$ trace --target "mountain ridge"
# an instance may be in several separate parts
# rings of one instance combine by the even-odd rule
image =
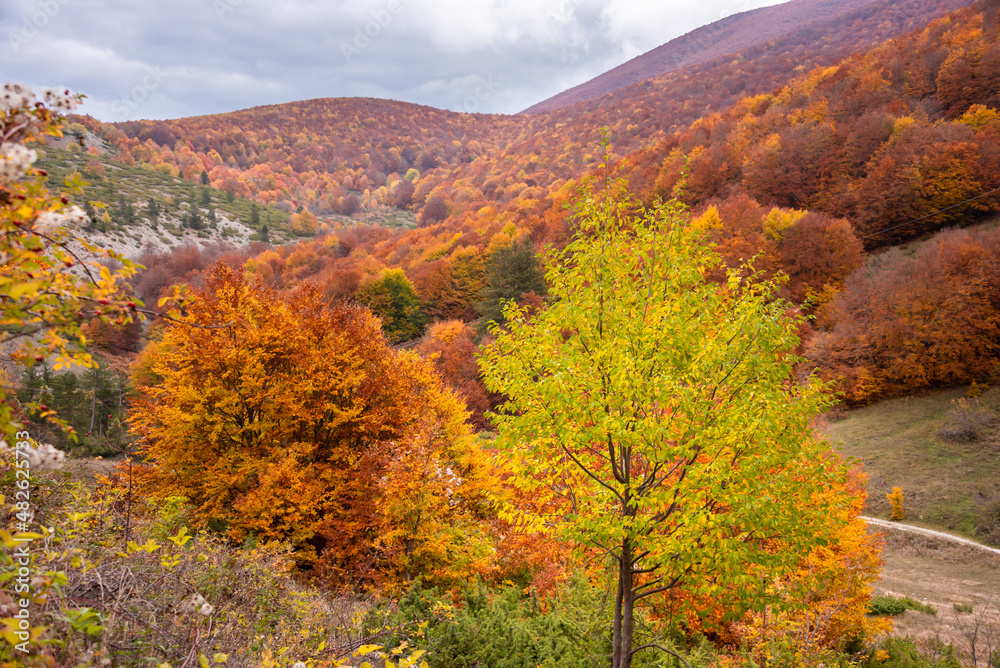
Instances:
[[[691,66],[701,65],[726,55],[735,54],[744,49],[758,47],[793,31],[805,29],[812,24],[831,21],[874,3],[878,0],[792,0],[781,4],[750,10],[731,15],[673,39],[589,80],[535,104],[519,113],[523,115],[551,112],[566,107],[604,97],[627,86],[663,76]]]

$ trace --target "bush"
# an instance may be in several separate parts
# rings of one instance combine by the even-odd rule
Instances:
[[[891,519],[893,521],[900,521],[905,519],[905,513],[903,505],[903,494],[901,488],[897,486],[892,488],[891,492],[885,496],[890,502],[892,508]]]
[[[869,614],[876,616],[894,616],[902,614],[907,610],[906,604],[901,600],[891,596],[876,596],[871,599],[867,609]]]
[[[890,637],[882,641],[879,647],[873,651],[863,660],[858,664],[860,668],[963,668],[955,656],[954,648],[950,646],[942,647],[941,655],[939,659],[928,657],[915,646],[912,640]]]
[[[875,616],[896,616],[902,614],[908,609],[934,616],[938,613],[934,607],[920,602],[908,597],[897,598],[889,595],[874,596],[869,603],[867,609],[868,614]]]
[[[54,475],[32,476],[30,487],[34,534],[20,531],[12,502],[0,501],[0,572],[8,573],[17,568],[18,539],[28,540],[31,590],[29,653],[16,652],[9,642],[0,642],[0,664],[21,666],[82,665],[148,666],[161,664],[240,667],[266,665],[283,668],[309,656],[345,656],[365,641],[356,618],[374,605],[367,599],[327,597],[286,575],[291,563],[287,548],[274,543],[247,550],[236,549],[208,533],[190,534],[191,508],[181,496],[153,504],[129,499],[121,488],[106,486],[93,490]],[[16,630],[4,601],[15,600],[15,578],[0,581],[0,631],[6,639]],[[10,454],[0,456],[0,488],[9,488],[15,476]]]
[[[385,639],[387,646],[394,647],[406,643],[427,648],[429,665],[435,668],[458,668],[485,666],[493,668],[520,668],[527,666],[578,668],[605,665],[611,650],[607,629],[608,602],[603,598],[604,591],[592,586],[583,576],[577,576],[553,596],[544,600],[511,585],[491,588],[481,583],[472,584],[456,597],[423,588],[418,579],[394,608],[388,605],[373,612],[370,618],[378,624],[398,628],[403,631]],[[716,653],[707,643],[702,642],[692,650],[681,652],[692,668],[711,666]],[[672,665],[661,652],[650,650],[635,655],[634,667]],[[654,638],[650,640],[666,647],[674,646],[667,638]],[[637,628],[646,626],[646,620],[637,620]]]
[[[985,542],[996,545],[1000,545],[1000,488],[977,493],[976,497],[976,534],[982,538]]]
[[[964,398],[953,400],[948,416],[948,420],[938,433],[939,438],[946,441],[955,442],[972,442],[978,440],[986,429],[996,424],[997,418],[995,413],[983,407],[977,398],[968,399]]]

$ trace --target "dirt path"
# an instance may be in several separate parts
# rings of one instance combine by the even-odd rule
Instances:
[[[983,668],[987,665],[986,658],[1000,647],[1000,551],[951,534],[866,517],[870,531],[883,533],[883,568],[879,580],[874,586],[874,593],[911,598],[931,606],[937,613],[932,615],[909,610],[893,619],[894,627],[893,635],[912,638],[928,655],[938,656],[944,645],[951,643],[968,666],[972,664],[972,649],[976,652],[976,668]]]
[[[968,545],[1000,555],[1000,549],[989,547],[976,542],[969,539],[944,532],[879,519],[862,516],[861,519],[865,520],[868,524],[883,528],[907,532]]]

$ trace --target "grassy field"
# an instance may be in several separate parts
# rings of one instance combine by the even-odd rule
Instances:
[[[967,398],[968,387],[959,387],[915,397],[887,401],[846,412],[822,427],[841,454],[860,460],[868,477],[868,515],[889,519],[891,509],[885,495],[896,485],[903,490],[906,523],[947,531],[982,540],[975,527],[982,523],[981,508],[985,496],[1000,495],[1000,429],[996,426],[983,429],[978,440],[957,443],[940,438],[939,431],[953,422],[950,415],[959,400],[976,402]],[[894,619],[893,635],[912,638],[927,655],[936,656],[944,646],[952,643],[969,666],[975,647],[978,666],[986,666],[985,658],[1000,645],[1000,557],[985,551],[944,541],[890,531],[884,533],[883,571],[873,593],[912,598],[936,609],[935,616],[909,610]],[[1000,414],[1000,388],[992,388],[978,397],[978,408]]]
[[[966,398],[968,387],[945,390],[923,396],[892,400],[847,412],[839,419],[828,421],[824,428],[832,443],[846,456],[859,459],[868,475],[869,514],[889,520],[890,506],[885,496],[895,486],[902,488],[907,522],[977,538],[976,527],[979,521],[980,507],[988,496],[1000,494],[1000,429],[996,426],[985,429],[978,440],[960,443],[942,440],[937,434],[946,425],[957,400]],[[992,388],[977,398],[981,408],[996,413],[1000,407],[1000,388]]]

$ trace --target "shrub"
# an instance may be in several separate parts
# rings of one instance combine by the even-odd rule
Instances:
[[[962,668],[955,655],[954,648],[950,646],[941,648],[940,657],[936,659],[928,656],[919,650],[911,639],[888,637],[880,645],[858,664],[862,668]]]
[[[960,398],[952,401],[952,407],[948,414],[948,419],[944,426],[939,430],[938,436],[943,440],[953,442],[972,442],[978,440],[986,429],[996,424],[997,420],[996,414],[982,406],[978,398]]]
[[[985,542],[1000,546],[1000,488],[976,494],[976,532]]]
[[[917,611],[927,615],[936,616],[937,610],[932,606],[928,604],[922,603],[910,597],[897,598],[890,595],[874,596],[868,605],[868,614],[875,616],[896,616],[904,613],[907,609]]]
[[[396,607],[387,605],[373,611],[370,618],[381,627],[389,616],[388,626],[400,629],[399,633],[385,638],[387,646],[392,647],[407,643],[428,649],[429,663],[436,668],[457,668],[469,666],[489,666],[493,668],[519,668],[526,666],[581,668],[605,664],[612,649],[606,626],[607,601],[601,588],[593,586],[585,577],[577,576],[550,598],[543,599],[509,584],[492,588],[482,583],[474,583],[455,596],[423,588],[417,579]],[[692,649],[680,652],[692,668],[712,666],[716,651],[705,642],[699,642]],[[636,654],[633,665],[637,668],[644,666],[680,665],[663,660],[665,655],[658,651],[646,651]],[[675,646],[666,638],[654,637],[647,640],[669,648]],[[649,620],[643,619],[640,626],[648,628]]]
[[[897,486],[892,488],[892,491],[885,496],[889,501],[892,507],[891,521],[899,521],[905,519],[905,512],[903,506],[903,496],[901,488]]]
[[[240,551],[208,533],[190,533],[191,507],[179,496],[155,504],[128,499],[123,489],[104,485],[94,490],[47,473],[44,477],[31,474],[32,533],[20,531],[12,502],[0,500],[0,573],[16,571],[20,539],[29,546],[30,634],[26,654],[16,651],[10,642],[0,642],[0,664],[29,668],[57,665],[113,665],[118,666],[183,665],[285,668],[308,656],[327,658],[326,666],[344,665],[336,656],[346,656],[370,639],[361,635],[360,616],[373,606],[369,599],[328,597],[296,581],[287,574],[291,563],[287,547],[274,543]],[[11,639],[16,628],[9,602],[15,599],[15,578],[0,581],[0,635]],[[10,455],[0,455],[0,485],[9,488],[15,474]]]
[[[873,597],[868,606],[868,613],[877,616],[895,616],[903,614],[907,608],[906,604],[901,600],[891,596],[886,595]]]

